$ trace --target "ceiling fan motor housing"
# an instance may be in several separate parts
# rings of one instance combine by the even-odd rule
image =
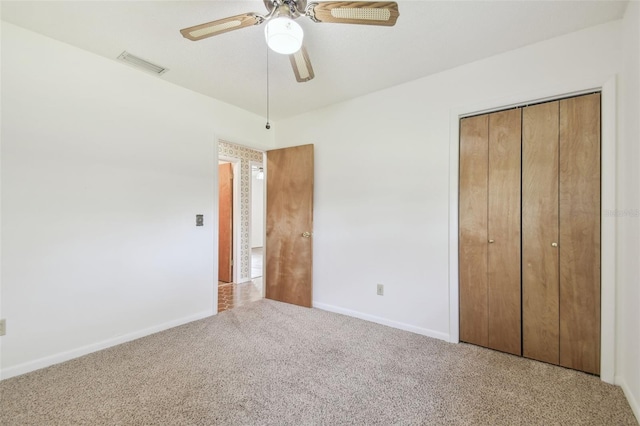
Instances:
[[[263,0],[266,7],[270,14],[276,8],[284,11],[285,10],[290,11],[290,15],[287,14],[289,18],[295,19],[305,14],[305,10],[307,5],[307,0]]]

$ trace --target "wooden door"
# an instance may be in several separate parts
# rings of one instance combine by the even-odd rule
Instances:
[[[313,145],[300,146],[268,151],[266,175],[267,182],[266,239],[265,249],[266,273],[265,278],[266,298],[307,307],[312,306],[312,248],[313,212],[314,156]]]
[[[460,126],[459,227],[460,337],[463,341],[519,355],[521,351],[520,235],[521,119],[520,108],[506,111],[462,119]]]
[[[489,114],[488,173],[488,257],[487,261],[488,289],[487,297],[488,303],[488,347],[517,355],[521,355],[521,277],[520,268],[521,252],[520,247],[521,225],[521,110],[519,108]]]
[[[530,358],[555,364],[559,364],[559,222],[558,178],[559,144],[559,101],[530,106],[523,109],[522,172],[522,237],[523,345],[523,356]]]
[[[487,253],[488,249],[487,236],[488,176],[488,152],[489,124],[488,114],[461,119],[460,124],[459,192],[459,272],[460,340],[487,347],[489,343],[488,313]]]
[[[560,216],[560,365],[596,374],[600,372],[600,93],[560,100],[560,169],[559,182]]]
[[[219,177],[219,242],[218,252],[219,256],[218,263],[219,275],[218,280],[224,282],[233,282],[232,264],[233,240],[233,171],[231,163],[219,164],[218,178]]]

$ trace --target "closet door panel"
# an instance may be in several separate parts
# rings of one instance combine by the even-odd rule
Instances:
[[[488,164],[488,115],[461,119],[460,124],[459,227],[459,290],[460,312],[460,340],[488,347],[487,275],[487,186]]]
[[[522,289],[523,355],[530,358],[555,364],[559,364],[559,287],[558,220],[559,122],[559,102],[551,102],[523,108],[522,161]]]
[[[560,255],[560,365],[596,374],[600,372],[600,93],[560,101]]]
[[[520,250],[521,202],[521,108],[489,114],[488,237],[488,309],[489,347],[495,349],[517,355],[521,355],[521,275],[520,270],[521,254]]]

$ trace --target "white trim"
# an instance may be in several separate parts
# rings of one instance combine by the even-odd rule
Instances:
[[[263,212],[264,210],[263,219],[263,262],[262,285],[262,292],[261,297],[266,299],[266,278],[267,256],[267,213],[268,215],[267,206],[267,181],[268,177],[267,162],[267,150],[263,151],[263,156],[262,160],[263,164],[264,177],[265,177],[263,185]]]
[[[121,344],[191,322],[212,316],[215,313],[211,311],[205,311],[185,317],[119,336],[84,346],[64,352],[59,353],[17,365],[13,367],[5,368],[0,371],[0,380],[6,379],[27,373],[89,354],[101,350]]]
[[[601,355],[600,378],[605,382],[613,384],[615,379],[616,339],[616,218],[605,216],[605,210],[615,210],[617,203],[616,199],[617,177],[616,168],[617,156],[617,83],[615,75],[602,85],[601,100]]]
[[[249,228],[248,230],[250,238],[250,266],[249,270],[250,274],[250,280],[254,281],[253,274],[253,257],[252,253],[253,247],[252,241],[253,237],[253,210],[254,206],[253,195],[254,187],[253,170],[253,166],[262,167],[265,179],[260,181],[263,188],[262,223],[263,221],[262,252],[262,263],[263,267],[261,276],[262,280],[261,293],[261,298],[265,297],[264,277],[265,271],[265,252],[264,250],[266,234],[265,229],[266,206],[265,202],[266,182],[266,173],[264,165],[264,159],[265,155],[263,151],[263,161],[260,162],[252,160],[249,162],[251,167],[249,191],[250,208],[249,223]]]
[[[499,106],[485,107],[484,109],[476,111],[470,111],[459,116],[459,118],[463,118],[477,115],[506,110],[507,109],[519,107],[525,107],[531,105],[572,97],[583,95],[599,91],[601,90],[601,86],[589,86],[589,88],[580,90],[576,90],[569,92],[563,92],[559,94],[537,97],[534,99],[526,101],[517,101],[507,104]]]
[[[620,376],[615,376],[615,383],[621,387],[626,398],[635,416],[637,421],[640,421],[640,406],[638,402],[639,400],[633,394],[631,390],[624,379]]]
[[[449,187],[449,342],[454,343],[459,343],[459,278],[458,253],[459,249],[458,240],[458,235],[459,181],[459,121],[463,113],[463,109],[455,109],[450,112],[450,147],[449,160],[450,164]]]
[[[249,198],[251,211],[249,217],[249,228],[248,230],[250,238],[250,249],[253,249],[253,226],[254,228],[253,219],[253,202],[254,184],[253,167],[263,168],[263,177],[265,176],[264,173],[263,163],[253,160],[249,160],[250,169],[250,173]],[[264,187],[265,180],[262,180],[262,186]],[[264,215],[264,207],[263,209],[263,217]],[[252,280],[252,273],[250,273],[251,277]],[[263,247],[264,245],[264,239],[263,241]],[[252,266],[250,263],[250,267]],[[263,195],[264,197],[264,190]]]
[[[241,147],[249,148],[249,149],[261,152],[265,152],[268,150],[276,149],[275,144],[265,144],[257,143],[246,140],[238,140],[237,136],[227,135],[222,134],[224,133],[219,133],[218,136],[217,141],[219,141],[235,145]],[[216,151],[218,146],[216,145]]]
[[[335,306],[313,301],[312,306],[315,308],[327,311],[361,319],[398,329],[446,341],[449,341],[449,334],[444,333],[403,323],[390,320],[376,316]]]
[[[233,176],[233,186],[232,190],[233,200],[233,231],[233,245],[232,249],[233,253],[233,266],[232,270],[233,276],[232,282],[237,283],[241,283],[249,280],[249,278],[240,276],[241,271],[240,266],[242,261],[241,242],[241,190],[240,186],[241,176],[241,159],[229,156],[219,155],[218,161],[226,161],[232,164]],[[215,203],[216,207],[215,211],[218,212],[217,219],[219,216],[219,197],[216,195]],[[219,237],[219,227],[217,231],[216,245],[218,243]],[[216,284],[218,281],[217,274],[216,276]],[[216,168],[216,176],[218,174]],[[217,263],[217,259],[213,260]],[[219,177],[216,181],[218,182]]]
[[[458,217],[459,121],[461,117],[544,101],[572,96],[597,91],[602,92],[602,206],[615,205],[616,173],[615,165],[616,133],[616,77],[614,74],[605,81],[597,81],[577,78],[571,83],[488,100],[475,104],[457,107],[450,110],[450,127],[449,222],[449,341],[455,343],[459,342]],[[612,383],[615,373],[615,220],[613,225],[607,224],[602,226],[601,269],[601,380]]]
[[[214,195],[212,225],[212,230],[213,230],[211,242],[213,246],[213,257],[212,261],[214,282],[212,283],[213,289],[213,311],[214,315],[218,313],[218,285],[219,269],[218,264],[219,250],[218,243],[219,223],[218,219],[219,211],[219,181],[217,164],[219,164],[219,138],[214,138],[215,148],[213,149],[214,153],[213,163],[214,167],[213,180],[213,186],[212,191]]]

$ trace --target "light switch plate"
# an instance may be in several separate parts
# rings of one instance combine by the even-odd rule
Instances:
[[[203,226],[203,221],[204,219],[202,214],[197,214],[196,217],[196,226]]]

